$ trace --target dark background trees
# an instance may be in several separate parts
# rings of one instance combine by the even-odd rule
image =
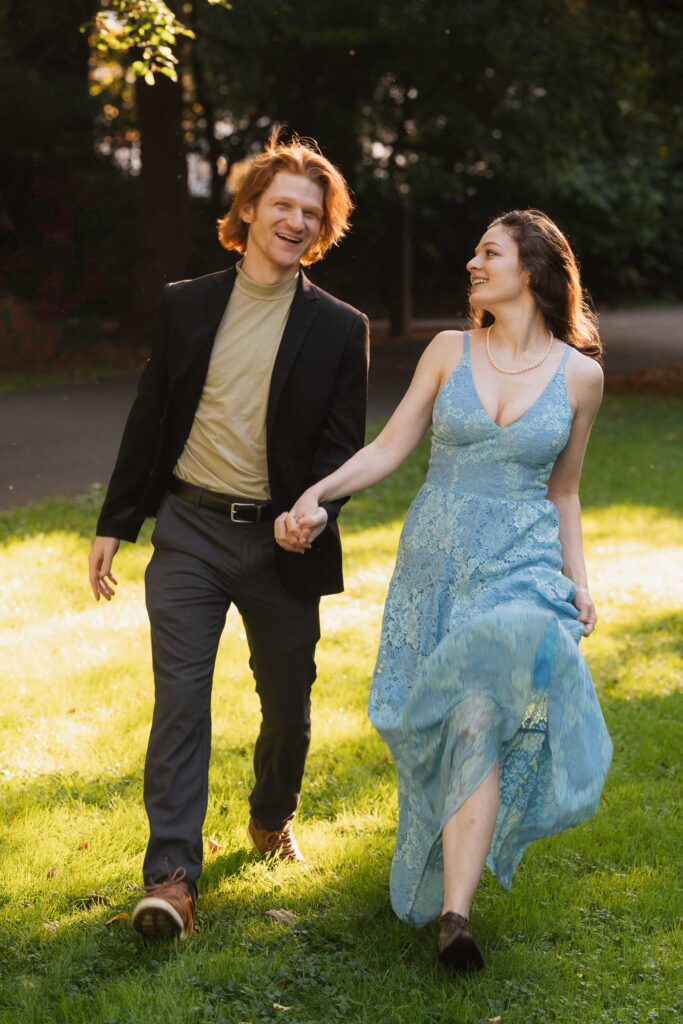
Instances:
[[[66,0],[57,6],[41,0],[29,6],[12,0],[0,11],[0,108],[4,133],[0,166],[0,233],[4,269],[0,297],[6,336],[2,355],[13,358],[6,325],[14,326],[14,349],[26,349],[26,332],[16,329],[19,305],[40,323],[30,332],[34,351],[87,342],[92,333],[119,323],[121,343],[137,340],[162,280],[214,270],[226,262],[213,225],[229,202],[229,184],[241,159],[261,145],[275,122],[316,139],[352,182],[357,204],[351,237],[313,272],[314,279],[376,315],[390,314],[398,326],[409,313],[409,297],[417,314],[455,314],[466,307],[464,263],[487,220],[507,207],[537,205],[548,211],[568,233],[582,260],[585,279],[599,305],[679,298],[683,250],[679,228],[683,207],[681,50],[683,11],[678,0],[520,0],[514,5],[495,0],[453,4],[451,0],[276,0],[188,0],[165,4],[156,0]],[[175,15],[190,34],[176,34]],[[412,285],[408,290],[405,273],[412,262]]]

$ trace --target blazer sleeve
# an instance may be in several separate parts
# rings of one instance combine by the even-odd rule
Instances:
[[[96,529],[97,535],[135,541],[145,518],[139,511],[140,501],[149,482],[162,435],[163,419],[168,393],[167,334],[167,302],[169,287],[167,284],[162,290],[156,321],[152,351],[140,380],[136,396],[127,419],[117,457]]]
[[[314,455],[309,486],[335,471],[364,445],[365,437],[369,359],[369,323],[365,314],[358,314],[349,333],[336,383],[335,389],[320,441]],[[322,503],[328,514],[329,521],[335,521],[348,497]]]

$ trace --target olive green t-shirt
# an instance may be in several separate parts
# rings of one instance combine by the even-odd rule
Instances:
[[[266,414],[272,371],[297,285],[297,276],[273,286],[264,286],[250,279],[238,263],[236,280],[215,338],[206,379],[189,436],[174,470],[176,476],[191,484],[243,498],[264,501],[270,498],[266,453]]]

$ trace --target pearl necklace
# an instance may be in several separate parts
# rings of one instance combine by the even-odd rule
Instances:
[[[534,369],[542,364],[549,354],[553,344],[554,336],[551,330],[547,348],[544,354],[538,361],[520,369],[515,369],[511,370],[503,368],[496,363],[491,353],[490,346],[490,333],[493,325],[491,325],[487,328],[486,337],[486,351],[490,363],[498,372],[509,375],[517,375]]]

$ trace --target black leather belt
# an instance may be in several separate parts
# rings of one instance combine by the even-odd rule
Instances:
[[[270,503],[259,504],[199,487],[173,477],[170,486],[170,490],[179,497],[196,505],[225,514],[231,522],[240,523],[254,524],[273,519],[273,509]]]

